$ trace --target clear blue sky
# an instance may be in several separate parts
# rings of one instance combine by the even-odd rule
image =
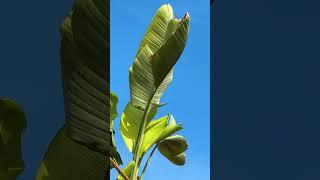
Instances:
[[[178,133],[185,136],[189,144],[189,148],[187,151],[187,161],[185,166],[176,166],[172,164],[158,152],[155,153],[144,177],[147,180],[157,180],[181,178],[188,180],[203,179],[209,179],[210,171],[210,83],[210,28],[209,21],[210,17],[209,1],[191,0],[187,1],[111,1],[111,90],[116,93],[119,97],[118,111],[120,115],[129,99],[128,68],[132,63],[141,39],[155,12],[163,3],[170,3],[173,7],[175,16],[181,18],[185,12],[189,12],[191,19],[189,38],[184,52],[175,68],[174,79],[162,98],[162,102],[169,103],[159,111],[158,116],[162,116],[168,113],[172,113],[178,123],[183,123],[184,129]],[[119,151],[125,164],[131,160],[132,156],[128,151],[125,146],[119,131],[116,131],[116,142]],[[118,130],[119,124],[119,116],[115,125]],[[114,169],[111,174],[115,177]]]

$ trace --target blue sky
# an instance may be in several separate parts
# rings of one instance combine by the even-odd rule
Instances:
[[[161,101],[169,104],[164,107],[162,107],[157,116],[162,116],[169,113],[173,115],[178,123],[183,123],[184,129],[178,133],[185,136],[189,144],[189,148],[187,151],[187,163],[183,166],[176,166],[171,163],[157,151],[152,158],[145,175],[143,179],[147,179],[157,180],[181,178],[189,180],[200,179],[209,179],[210,171],[210,64],[210,25],[209,21],[210,17],[209,1],[202,0],[176,1],[111,1],[111,91],[115,92],[119,98],[118,111],[120,116],[129,99],[128,68],[132,63],[138,47],[144,33],[157,9],[163,4],[170,3],[173,7],[175,16],[181,18],[185,12],[189,12],[191,19],[190,30],[187,45],[175,68],[174,77],[172,84],[168,88]],[[131,160],[132,156],[126,148],[119,131],[117,131],[116,138],[117,147],[125,164]],[[114,124],[117,130],[119,127],[119,116]],[[111,174],[114,178],[116,173],[113,169]]]

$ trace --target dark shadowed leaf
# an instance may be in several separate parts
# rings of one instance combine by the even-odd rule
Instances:
[[[61,58],[63,81],[63,91],[64,89],[67,135],[76,142],[84,145],[88,148],[101,153],[110,155],[111,135],[109,127],[110,127],[109,68],[109,40],[109,3],[105,0],[76,0],[72,12],[65,20],[61,28]]]
[[[37,180],[44,180],[99,179],[108,179],[111,177],[105,177],[108,173],[109,167],[109,155],[113,156],[117,153],[112,143],[112,134],[110,131],[110,116],[109,65],[109,44],[110,40],[109,35],[109,0],[75,0],[72,11],[65,19],[61,27],[61,60],[63,87],[65,114],[66,125],[59,132],[50,144],[48,148],[37,175]]]
[[[24,164],[22,156],[21,142],[24,129],[26,125],[26,121],[24,113],[20,107],[13,101],[8,99],[4,99],[0,98],[0,179],[7,180],[15,180],[19,174],[20,175],[24,168]]]
[[[116,118],[118,114],[117,109],[118,98],[114,93],[110,93],[110,131],[112,135],[111,137],[112,139],[112,146],[110,148],[110,156],[113,157],[118,164],[118,165],[122,165],[122,160],[120,155],[117,151],[114,138],[115,134],[114,127],[114,122],[113,122],[115,118]]]
[[[108,165],[108,160],[106,156],[102,154],[89,149],[82,145],[74,142],[67,136],[65,127],[63,127],[57,134],[50,144],[45,155],[37,174],[36,180],[52,180],[91,179],[93,180],[98,179],[105,179],[105,176]]]

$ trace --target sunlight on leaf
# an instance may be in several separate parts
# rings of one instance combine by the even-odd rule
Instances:
[[[131,101],[134,106],[143,110],[145,110],[150,101],[155,104],[160,104],[160,99],[165,90],[172,80],[173,71],[173,67],[178,60],[186,44],[188,32],[189,32],[189,16],[187,15],[181,20],[173,18],[173,11],[171,5],[165,4],[157,12],[150,25],[141,43],[137,54],[132,66],[129,69],[129,77]]]
[[[135,107],[129,102],[126,107],[121,117],[120,130],[122,136],[129,151],[132,152],[133,152],[134,146],[136,142],[137,137],[142,118],[144,112],[141,110]],[[157,108],[156,108],[151,111],[151,112],[148,119],[151,120],[155,115],[157,111]]]
[[[168,115],[152,121],[148,124],[142,143],[142,150],[140,156],[146,153],[153,145],[162,140],[173,134],[178,131],[182,129],[182,127],[181,125],[177,125],[173,117],[174,116]]]
[[[158,108],[163,105],[160,101],[163,94],[173,79],[173,70],[175,65],[179,59],[186,45],[188,35],[189,31],[190,17],[187,12],[182,19],[174,18],[173,9],[168,3],[160,7],[153,18],[141,42],[133,63],[129,69],[130,100],[121,116],[120,131],[124,141],[129,151],[133,153],[133,162],[135,162],[132,173],[131,179],[139,179],[138,174],[140,163],[145,153],[154,145],[163,141],[162,149],[167,145],[175,144],[171,141],[165,139],[182,129],[181,125],[176,123],[175,119],[170,115],[165,116],[155,120],[152,120],[156,113]],[[168,159],[178,165],[184,164],[185,160],[185,156],[184,152],[179,153],[168,151],[163,153]],[[142,169],[144,173],[147,166]]]

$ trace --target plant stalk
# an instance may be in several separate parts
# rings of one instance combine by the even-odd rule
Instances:
[[[152,95],[147,105],[146,110],[145,110],[143,115],[141,124],[139,128],[138,134],[137,141],[135,145],[135,148],[133,160],[135,162],[135,166],[134,167],[133,172],[130,179],[133,180],[137,180],[139,164],[140,159],[139,155],[141,150],[141,147],[143,139],[145,128],[149,112],[150,112],[151,108],[151,102],[153,98],[155,93],[156,93],[156,90],[155,90]]]
[[[140,176],[140,179],[142,179],[144,174],[151,159],[153,154],[154,154],[155,151],[158,145],[159,144],[156,144],[150,154],[144,166],[144,167]]]
[[[110,163],[118,172],[125,180],[129,180],[129,178],[121,169],[114,160],[110,157]]]

